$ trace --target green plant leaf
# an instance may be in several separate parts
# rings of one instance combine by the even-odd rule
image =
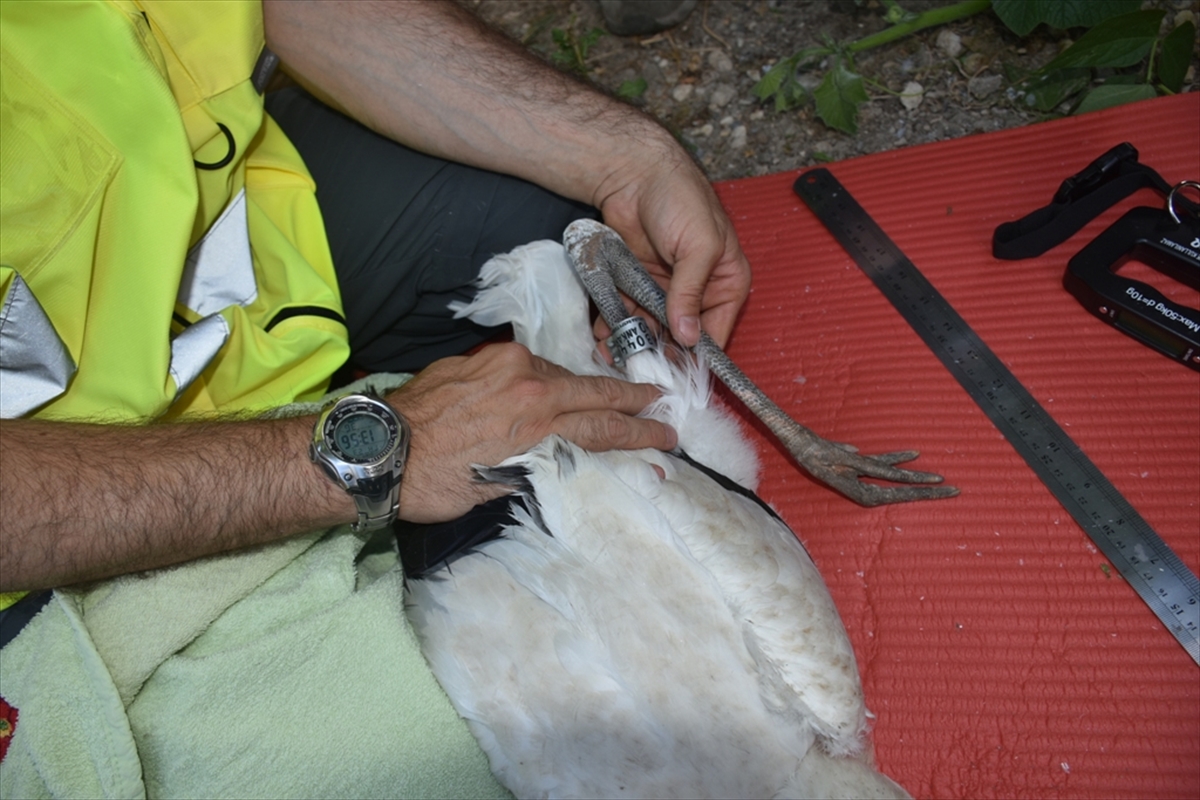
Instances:
[[[641,97],[647,89],[648,85],[645,79],[640,76],[634,80],[628,80],[623,82],[616,91],[617,96],[626,99],[635,99]]]
[[[793,77],[789,77],[775,96],[775,107],[777,111],[784,111],[801,105],[807,101],[810,95],[807,89],[796,81]]]
[[[597,27],[588,31],[583,37],[579,39],[579,49],[581,58],[586,59],[592,46],[601,38],[608,34],[604,29]]]
[[[827,52],[822,48],[808,48],[797,53],[790,57],[779,62],[753,87],[752,92],[763,101],[773,98],[776,111],[784,111],[802,104],[808,99],[809,93],[802,85],[795,80],[795,72],[798,64],[805,60],[811,60],[818,52],[822,54]]]
[[[919,14],[905,10],[894,0],[882,0],[886,10],[883,20],[893,25],[906,22],[910,22],[918,18]]]
[[[1162,42],[1157,69],[1157,80],[1172,93],[1178,93],[1182,87],[1190,61],[1193,44],[1196,36],[1196,27],[1190,20],[1178,26],[1167,35]]]
[[[827,72],[823,81],[814,93],[818,116],[829,126],[850,134],[857,133],[857,113],[858,105],[868,100],[861,77],[848,69],[840,59],[835,59],[834,64]]]
[[[1050,112],[1067,99],[1087,88],[1091,80],[1091,71],[1085,68],[1058,70],[1032,78],[1024,86],[1025,92],[1025,103],[1038,111]]]
[[[1072,67],[1124,67],[1136,64],[1145,57],[1156,38],[1165,11],[1159,10],[1146,10],[1118,16],[1097,25],[1044,67],[1042,71],[1047,73],[1056,69]]]
[[[1020,36],[1026,35],[1043,22],[1055,28],[1064,29],[1074,27],[1091,27],[1112,17],[1137,11],[1140,7],[1140,0],[993,0],[993,10],[1011,31]]]
[[[762,100],[767,100],[782,90],[801,98],[807,95],[802,87],[796,88],[794,77],[796,70],[803,66],[814,62],[821,57],[831,54],[832,50],[826,47],[816,46],[800,50],[791,56],[776,63],[753,88],[752,92]],[[789,86],[793,87],[788,91]]]
[[[1086,95],[1074,113],[1078,114],[1095,111],[1140,100],[1149,99],[1155,97],[1156,93],[1153,87],[1147,84],[1135,84],[1133,85],[1104,85],[1094,89]]]
[[[795,56],[782,60],[775,64],[752,89],[753,94],[763,100],[770,99],[780,88],[786,79],[794,72],[796,65]]]

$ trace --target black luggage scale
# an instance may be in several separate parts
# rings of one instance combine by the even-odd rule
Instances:
[[[1176,193],[1184,184],[1200,189],[1200,184],[1189,181],[1175,187],[1168,196],[1166,210],[1144,207],[1133,208],[1071,259],[1063,279],[1064,285],[1091,313],[1129,335],[1195,370],[1200,371],[1200,310],[1170,302],[1153,286],[1118,275],[1117,269],[1129,260],[1138,261],[1200,291],[1200,218],[1175,208]]]
[[[1200,665],[1200,581],[1155,532],[1018,380],[828,170],[819,168],[801,174],[793,188],[860,267],[904,317],[1108,559],[1191,656]],[[1079,225],[1058,240],[1063,241],[1095,214],[1082,219],[1068,211],[1067,225]]]
[[[1133,208],[1069,261],[1062,283],[1089,312],[1146,345],[1200,372],[1200,310],[1170,302],[1153,286],[1118,275],[1119,268],[1129,260],[1139,261],[1193,288],[1200,289],[1200,206],[1179,192],[1186,185],[1200,190],[1200,183],[1186,180],[1172,188],[1154,169],[1138,162],[1138,151],[1127,141],[1110,149],[1078,173],[1064,180],[1050,203],[1015,221],[999,225],[993,235],[993,253],[998,259],[1015,260],[1038,256],[1068,239],[1098,214],[1142,188],[1152,188],[1165,198],[1165,208]]]

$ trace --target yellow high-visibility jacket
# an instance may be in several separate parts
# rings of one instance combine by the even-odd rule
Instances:
[[[311,177],[295,149],[263,110],[262,79],[267,59],[260,2],[173,2],[169,0],[29,2],[0,2],[0,335],[0,415],[58,419],[141,420],[262,409],[319,398],[349,349],[337,284]]]

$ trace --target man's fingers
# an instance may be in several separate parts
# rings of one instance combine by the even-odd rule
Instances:
[[[672,334],[677,341],[686,346],[694,346],[699,342],[700,330],[700,313],[711,266],[693,261],[681,261],[676,264],[667,299],[667,315]]]
[[[687,238],[687,249],[679,251],[673,269],[667,297],[667,315],[673,335],[682,343],[691,346],[698,342],[702,323],[705,330],[722,345],[727,340],[738,312],[749,290],[749,265],[730,230],[716,239]]]
[[[662,391],[650,384],[629,383],[615,378],[592,376],[577,376],[568,374],[555,379],[562,383],[562,391],[558,394],[557,411],[560,415],[591,411],[613,411],[630,416],[638,414],[660,397]]]
[[[750,269],[744,255],[734,241],[732,249],[713,265],[703,267],[712,270],[705,275],[706,282],[702,288],[703,295],[700,304],[700,317],[704,330],[723,348],[731,334],[739,312],[750,290]],[[668,313],[686,313],[677,311],[671,305],[671,295],[668,299]],[[692,283],[684,282],[681,287],[685,292],[690,290]]]
[[[677,434],[669,425],[653,420],[636,417],[614,411],[592,411],[563,414],[556,419],[553,432],[558,434],[587,450],[598,451],[651,448],[662,450],[672,450],[678,443]]]
[[[709,334],[719,347],[725,348],[732,333],[738,315],[739,307],[733,303],[729,303],[706,310],[701,316],[703,330]]]

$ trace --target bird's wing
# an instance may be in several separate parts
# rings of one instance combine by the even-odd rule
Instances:
[[[656,507],[715,581],[742,628],[748,646],[758,663],[764,695],[769,703],[806,718],[822,737],[827,750],[836,754],[854,754],[863,749],[866,713],[853,649],[825,583],[792,530],[755,500],[725,489],[701,471],[677,459],[649,453],[645,456],[659,463],[666,475],[655,501]]]
[[[483,545],[477,555],[455,562],[446,578],[413,582],[411,614],[434,672],[487,751],[497,776],[518,795],[770,797],[786,782],[815,740],[812,728],[796,715],[782,714],[764,698],[756,662],[743,628],[713,579],[656,508],[655,496],[664,483],[649,463],[632,453],[591,454],[553,437],[520,459],[528,471],[538,512],[526,514],[497,541]]]

